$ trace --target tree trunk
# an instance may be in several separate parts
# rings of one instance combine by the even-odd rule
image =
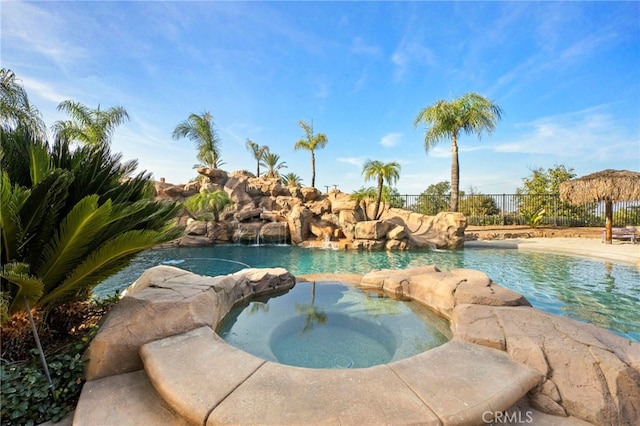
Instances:
[[[374,213],[374,220],[378,220],[379,218],[379,214],[378,214],[381,201],[383,184],[383,180],[381,176],[380,175],[378,182],[378,188],[376,202]]]
[[[457,135],[454,131],[452,138],[451,152],[452,156],[451,171],[451,183],[450,206],[450,211],[454,212],[458,211],[459,180],[459,167],[458,152],[457,139]]]
[[[606,219],[605,228],[605,244],[612,244],[612,200],[605,200],[605,215]]]
[[[311,149],[312,167],[312,174],[311,187],[315,188],[315,157],[313,149],[312,151]]]

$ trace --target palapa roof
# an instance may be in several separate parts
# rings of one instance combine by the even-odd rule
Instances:
[[[621,202],[622,201],[640,201],[640,172],[607,169],[565,182],[561,183],[559,189],[561,199],[575,205],[601,201]]]

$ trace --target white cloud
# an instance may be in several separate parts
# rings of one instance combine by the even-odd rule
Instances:
[[[47,100],[54,102],[57,104],[69,98],[69,97],[62,94],[54,87],[50,85],[37,80],[32,79],[28,78],[21,78],[23,84],[26,91],[31,95],[35,95]]]
[[[435,56],[432,50],[418,42],[402,40],[395,50],[391,57],[391,61],[395,66],[394,78],[397,80],[401,79],[408,71],[413,64],[431,66],[435,64]]]
[[[378,56],[382,50],[378,46],[366,44],[361,37],[355,37],[352,42],[351,51],[358,54],[370,56]]]
[[[385,147],[393,147],[398,145],[402,142],[401,141],[403,134],[401,133],[388,133],[387,135],[383,136],[380,142],[381,145]]]
[[[362,168],[363,165],[365,161],[365,159],[361,157],[337,157],[336,160],[344,163],[351,164],[358,167],[358,168]]]
[[[3,2],[3,40],[13,40],[23,45],[22,51],[32,50],[47,57],[62,68],[69,63],[86,57],[87,53],[75,40],[67,41],[65,37],[70,28],[80,24],[73,16],[62,17],[46,10],[32,3],[24,2]]]
[[[497,152],[552,155],[562,157],[605,159],[610,158],[619,150],[626,145],[630,148],[638,143],[633,137],[622,135],[620,130],[623,126],[618,125],[612,115],[597,111],[598,107],[567,114],[539,118],[529,123],[521,124],[529,130],[514,141],[495,145],[493,149]]]

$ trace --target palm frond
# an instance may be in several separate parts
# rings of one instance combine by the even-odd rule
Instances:
[[[19,214],[20,208],[29,193],[29,191],[17,185],[12,185],[7,172],[3,170],[1,175],[0,188],[0,228],[2,235],[2,263],[16,259],[18,250],[23,233],[22,223]]]
[[[8,290],[3,288],[2,292],[9,291],[12,295],[11,299],[12,301],[8,309],[9,313],[14,313],[20,311],[24,306],[24,297],[28,300],[30,304],[35,303],[42,296],[44,286],[42,280],[28,273],[30,268],[28,264],[16,262],[12,262],[4,265],[0,271],[0,276],[14,286]]]
[[[20,218],[23,228],[25,237],[21,242],[20,252],[23,259],[34,268],[41,258],[43,248],[51,239],[64,209],[69,189],[73,176],[67,171],[54,169],[39,183],[31,189],[20,210]]]
[[[36,185],[41,182],[51,169],[51,161],[47,145],[38,141],[34,141],[29,150],[29,166],[32,185]]]
[[[133,230],[121,234],[108,241],[99,248],[90,254],[84,262],[72,271],[61,284],[47,294],[38,302],[39,306],[56,303],[72,297],[79,291],[92,288],[106,278],[126,266],[134,255],[144,250],[166,241],[167,235],[160,232],[141,230]]]
[[[46,291],[50,289],[61,281],[75,263],[85,255],[87,248],[93,241],[94,237],[100,233],[109,222],[112,206],[110,200],[98,208],[98,196],[94,194],[86,197],[78,203],[62,221],[58,230],[49,244],[45,246],[42,255],[43,261],[37,269],[37,275],[42,277]]]

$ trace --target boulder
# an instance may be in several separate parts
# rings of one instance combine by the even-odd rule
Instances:
[[[247,192],[253,196],[284,196],[289,195],[289,191],[283,186],[279,178],[252,177],[247,179]]]
[[[208,238],[216,242],[223,243],[231,241],[233,236],[231,228],[231,224],[228,222],[207,222],[207,227],[206,234]]]
[[[462,213],[448,212],[443,212],[439,213],[435,216],[428,216],[405,210],[395,208],[391,208],[383,212],[380,219],[396,225],[402,225],[407,233],[407,236],[412,246],[420,248],[428,248],[453,249],[462,248],[464,243],[464,231],[466,227],[466,218]]]
[[[251,219],[255,218],[259,218],[260,216],[264,211],[262,208],[249,208],[242,210],[235,213],[234,217],[237,221],[242,222]]]
[[[594,332],[594,326],[529,308],[521,307],[466,305],[455,306],[452,321],[453,336],[475,343],[506,350],[512,358],[537,370],[546,378],[543,384],[531,392],[530,401],[533,407],[548,414],[574,416],[594,424],[633,424],[640,415],[640,371],[624,360],[640,352],[640,345],[600,329]]]
[[[286,244],[290,239],[290,235],[288,225],[286,221],[281,221],[277,222],[268,222],[263,225],[260,229],[259,234],[259,243],[266,244]]]
[[[227,172],[221,169],[215,169],[207,167],[199,167],[195,170],[200,174],[207,177],[211,183],[218,185],[223,186],[225,185],[229,176],[228,176]]]
[[[331,204],[332,213],[336,213],[337,214],[344,210],[356,210],[357,206],[357,202],[351,199],[351,195],[337,191],[333,191],[329,194],[328,198]]]
[[[334,232],[334,227],[331,223],[320,220],[311,220],[309,226],[310,232],[319,240],[324,240],[333,236]]]
[[[253,244],[257,244],[259,241],[260,231],[263,225],[263,222],[240,222],[237,226],[233,231],[232,241],[236,243]]]
[[[236,209],[242,209],[249,205],[253,206],[253,199],[247,192],[247,181],[249,178],[244,174],[238,172],[231,174],[225,184],[224,188]]]
[[[402,240],[406,238],[407,236],[404,226],[400,225],[397,225],[391,229],[387,234],[387,238],[390,240]]]
[[[185,235],[207,235],[207,222],[203,221],[193,220],[191,219],[187,221],[187,226],[185,230]]]
[[[363,239],[380,240],[385,238],[390,227],[390,223],[379,221],[364,221],[360,222],[357,222],[355,226],[355,239]]]
[[[295,205],[287,216],[287,220],[290,232],[292,244],[298,244],[304,241],[309,237],[310,231],[310,224],[313,214],[309,209],[301,205]]]
[[[95,336],[85,354],[87,361],[85,372],[88,381],[119,374],[132,372],[143,368],[139,353],[140,347],[146,343],[189,331],[204,326],[215,327],[234,305],[254,295],[266,295],[292,288],[296,279],[283,268],[259,269],[246,269],[231,275],[214,277],[204,277],[171,266],[157,266],[146,271],[124,292],[122,298],[107,315],[99,331]]]
[[[325,198],[321,200],[306,202],[305,204],[314,215],[318,216],[322,216],[327,213],[331,211],[331,205],[328,199]]]
[[[306,202],[311,202],[316,200],[320,197],[321,193],[319,190],[313,187],[301,187],[300,189],[300,193],[302,197],[303,202],[308,203]]]
[[[183,192],[183,196],[188,197],[197,194],[200,190],[201,182],[196,180],[197,181],[192,181],[184,185]]]

